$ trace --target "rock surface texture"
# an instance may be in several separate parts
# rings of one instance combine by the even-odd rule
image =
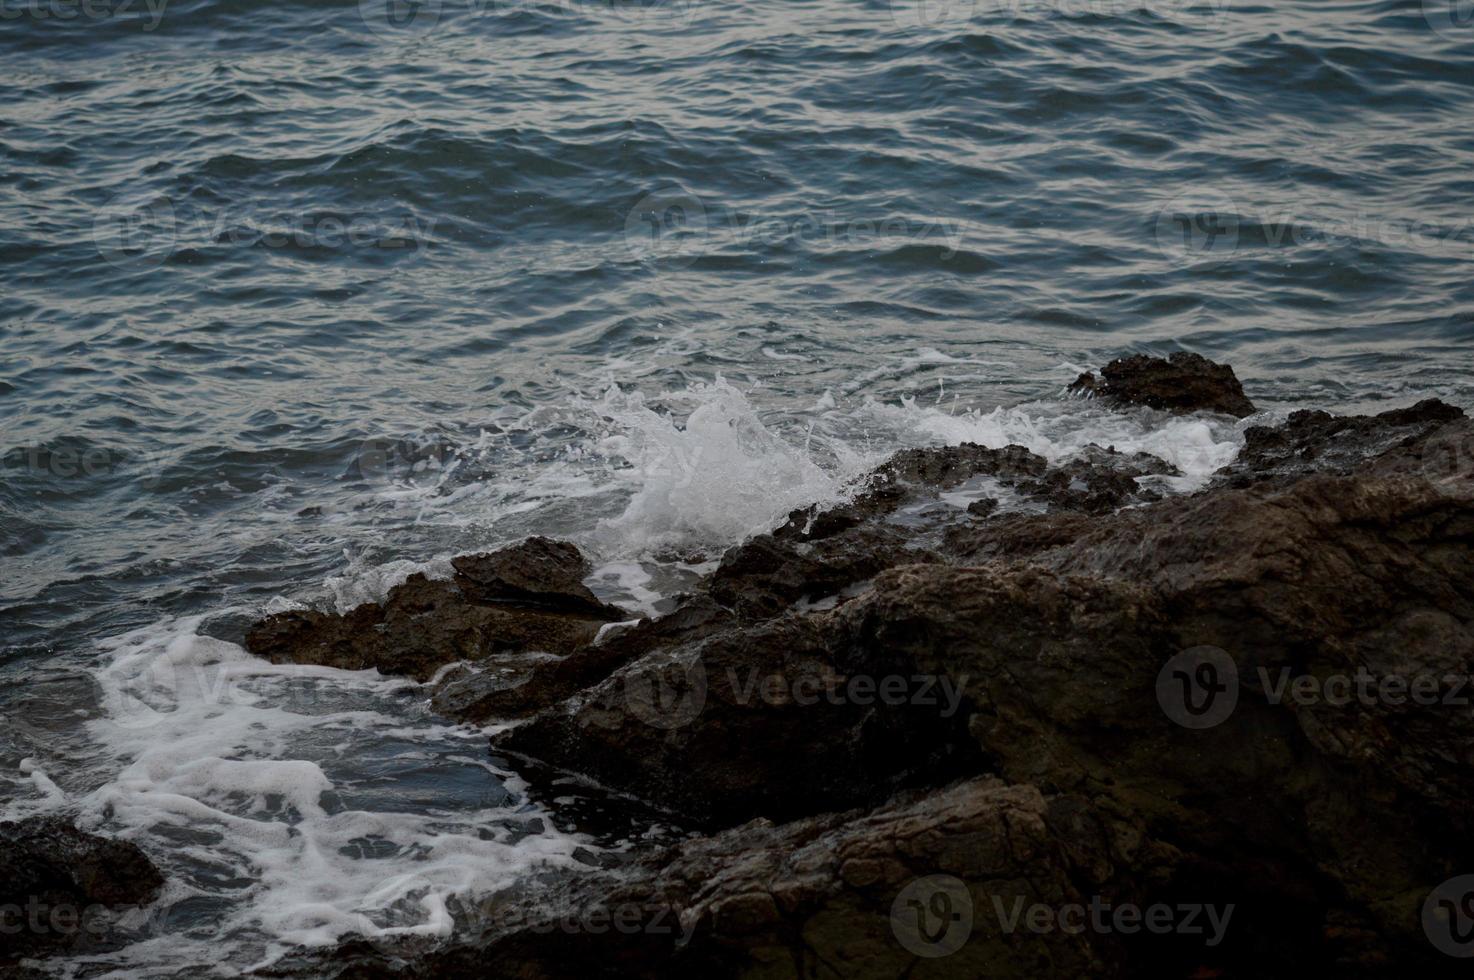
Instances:
[[[492,739],[495,752],[587,778],[658,808],[695,834],[673,845],[634,851],[619,869],[549,877],[468,910],[455,944],[431,951],[353,945],[281,968],[284,975],[371,976],[627,976],[838,977],[1243,976],[1459,974],[1474,953],[1474,917],[1443,884],[1474,869],[1474,425],[1455,407],[1428,402],[1375,417],[1342,418],[1301,411],[1279,426],[1248,429],[1244,453],[1199,493],[1164,496],[1157,481],[1175,474],[1163,461],[1097,447],[1056,465],[1019,447],[964,446],[899,453],[839,507],[796,511],[783,526],[735,547],[673,613],[582,642],[521,646],[441,691],[442,710],[469,718],[524,718]],[[1252,413],[1231,370],[1179,354],[1166,362],[1115,361],[1104,373],[1110,397],[1171,409]],[[948,492],[983,478],[1012,503],[973,506]],[[636,928],[590,927],[624,908]]]
[[[1080,376],[1070,387],[1072,391],[1108,399],[1120,404],[1138,404],[1179,414],[1201,411],[1215,412],[1242,418],[1254,414],[1256,410],[1230,366],[1213,363],[1199,354],[1178,352],[1165,359],[1139,355],[1114,360],[1104,367],[1099,378],[1088,372]]]
[[[160,872],[134,844],[85,833],[59,818],[47,817],[0,823],[0,967],[12,965],[21,958],[84,953],[105,941],[112,920],[109,913],[150,903],[164,883]]]

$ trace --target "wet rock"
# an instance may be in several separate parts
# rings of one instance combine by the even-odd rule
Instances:
[[[1461,965],[1427,942],[1420,908],[1436,884],[1474,868],[1474,714],[1474,423],[1432,401],[1365,420],[1301,413],[1277,429],[1253,430],[1243,459],[1199,494],[1150,499],[1173,469],[1153,457],[1094,447],[1058,467],[1020,447],[911,450],[887,462],[849,505],[797,510],[783,527],[734,549],[674,614],[613,631],[558,656],[493,665],[471,703],[532,714],[492,741],[497,752],[536,762],[526,773],[573,773],[663,810],[706,833],[670,848],[632,852],[617,873],[552,874],[525,893],[495,896],[453,947],[431,953],[350,946],[310,976],[504,975],[924,976],[1169,976],[1438,974]],[[1187,937],[1001,928],[996,908],[1018,898],[1052,907],[1084,901],[1233,904],[1235,917],[1220,947]],[[983,520],[950,503],[953,521],[918,544],[917,505],[983,476],[1050,510],[989,509]],[[980,924],[951,955],[933,959],[904,940],[905,913],[954,909],[965,897]],[[1187,362],[1177,410],[1230,410],[1222,373]],[[589,929],[585,923],[622,906],[666,911],[680,931]],[[935,907],[908,887],[943,874],[963,889]],[[1155,367],[1131,375],[1148,394],[1168,376]],[[1378,693],[1357,697],[1360,676]],[[1380,682],[1402,679],[1396,698]]]
[[[481,603],[507,602],[585,614],[607,620],[623,618],[623,612],[597,598],[583,582],[590,572],[589,564],[577,547],[569,543],[538,536],[491,553],[460,556],[452,560],[456,584],[469,600]]]
[[[653,651],[521,725],[493,738],[494,749],[590,776],[704,827],[728,826],[757,815],[784,818],[881,800],[900,787],[941,780],[977,764],[959,707],[961,693],[951,684],[913,680],[906,664],[878,656],[851,663],[834,641],[830,616],[793,614],[756,625],[730,627],[701,639]]]
[[[1019,482],[1016,487],[1019,492],[1047,503],[1051,510],[1076,510],[1094,514],[1108,513],[1130,503],[1158,499],[1162,494],[1144,485],[1143,478],[1181,475],[1177,469],[1158,457],[1142,452],[1128,455],[1117,452],[1113,447],[1107,448],[1091,445],[1063,465],[1052,467],[1036,479]]]
[[[1000,506],[999,501],[993,498],[982,498],[971,502],[966,509],[969,514],[976,517],[987,517],[992,515]]]
[[[523,896],[502,896],[486,905],[484,934],[474,941],[427,957],[413,968],[414,975],[495,975],[526,977],[904,977],[935,963],[949,976],[1010,977],[1114,975],[1126,958],[1123,937],[1069,929],[1032,932],[1020,922],[1009,932],[1000,927],[995,903],[1006,909],[1087,903],[1102,890],[1101,875],[1113,878],[1113,859],[1127,855],[1145,867],[1171,858],[1135,841],[1123,855],[1111,827],[1078,817],[1068,802],[1048,798],[1036,789],[976,778],[927,796],[905,795],[871,812],[836,813],[777,826],[761,820],[660,852],[618,876],[589,875]],[[330,967],[307,963],[290,975],[391,977],[393,958],[361,946],[339,951]],[[1128,901],[1138,893],[1123,876],[1109,885],[1112,901]]]
[[[383,603],[365,603],[344,614],[307,610],[273,614],[252,627],[245,636],[248,651],[276,662],[316,664],[354,670],[370,668],[427,681],[440,667],[461,660],[479,660],[496,654],[534,652],[563,656],[588,646],[605,623],[631,618],[621,610],[599,602],[573,577],[584,565],[574,546],[534,538],[528,545],[456,560],[456,581],[434,581],[418,573],[391,590]],[[528,559],[524,573],[512,570],[519,557]]]
[[[1457,438],[1470,424],[1461,420],[1364,463],[1351,472],[1173,498],[1108,514],[1052,513],[995,518],[971,528],[989,562],[973,567],[913,563],[882,571],[864,592],[829,613],[794,613],[647,654],[497,740],[497,746],[572,769],[715,828],[755,815],[790,821],[840,806],[872,805],[876,795],[990,769],[1012,784],[1086,798],[1088,813],[1112,813],[1179,856],[1188,879],[1218,895],[1248,896],[1275,913],[1255,919],[1254,939],[1360,969],[1390,958],[1429,960],[1416,906],[1436,883],[1474,862],[1474,793],[1462,773],[1474,753],[1474,720],[1465,709],[1412,711],[1403,703],[1337,704],[1272,697],[1280,681],[1346,676],[1468,678],[1474,670],[1474,485],[1428,469],[1427,443]],[[1238,707],[1215,725],[1201,730],[1176,723],[1157,687],[1164,667],[1185,650],[1218,649],[1236,684]],[[914,702],[860,704],[848,681],[893,676],[946,678],[961,697],[951,720]],[[800,688],[849,694],[800,703],[792,694]]]
[[[1243,486],[1267,478],[1296,478],[1315,473],[1348,473],[1369,458],[1402,446],[1413,445],[1440,426],[1464,417],[1463,410],[1432,398],[1407,408],[1389,411],[1373,416],[1336,416],[1320,411],[1296,411],[1282,426],[1253,426],[1245,431],[1245,444],[1237,459],[1217,474],[1216,481],[1233,486]]]
[[[871,592],[835,613],[853,624],[848,643],[910,658],[920,670],[981,678],[969,691],[972,734],[1005,778],[1059,791],[1082,790],[1107,778],[1110,794],[1136,811],[1144,828],[1216,874],[1223,889],[1242,886],[1247,866],[1312,883],[1325,920],[1370,944],[1334,953],[1356,963],[1416,954],[1424,944],[1414,899],[1474,859],[1468,840],[1474,797],[1462,772],[1474,749],[1474,719],[1465,707],[1410,706],[1406,695],[1335,704],[1336,693],[1300,702],[1276,686],[1297,681],[1318,692],[1329,678],[1424,678],[1445,696],[1474,670],[1474,494],[1450,494],[1427,480],[1409,478],[1396,452],[1347,477],[1314,476],[1285,489],[1271,486],[1170,500],[1071,529],[1068,544],[1031,553],[1026,564],[994,563],[977,568],[913,567],[882,573]],[[1205,647],[1221,651],[1223,677],[1231,678],[1238,705],[1216,725],[1197,731],[1174,723],[1157,691],[1159,672],[1180,652]]]
[[[438,711],[460,721],[476,723],[521,718],[552,706],[601,681],[623,665],[652,650],[706,634],[735,620],[731,613],[706,595],[688,596],[675,610],[663,616],[643,619],[606,632],[603,636],[564,657],[530,656],[484,660],[484,668],[449,676],[438,688],[433,700]]]
[[[889,567],[937,559],[924,549],[914,547],[907,534],[899,529],[876,525],[851,527],[811,541],[765,534],[757,536],[729,550],[704,584],[710,597],[748,620],[773,617],[803,598],[818,599],[830,596]]]
[[[150,903],[165,881],[155,865],[133,844],[82,832],[60,818],[42,817],[13,822],[0,822],[0,906],[1,924],[0,964],[12,963],[19,958],[84,952],[99,941],[111,919],[106,912]]]
[[[935,496],[939,491],[952,489],[978,476],[993,476],[1010,483],[1043,476],[1049,468],[1047,460],[1021,446],[1011,445],[997,450],[971,443],[964,443],[957,446],[901,450],[861,480],[863,488],[852,501],[826,509],[812,506],[795,510],[784,525],[774,531],[772,537],[785,541],[811,541],[823,539],[892,513],[920,495]]]
[[[1256,410],[1231,367],[1213,362],[1196,353],[1178,352],[1165,359],[1146,355],[1137,355],[1112,361],[1102,369],[1100,378],[1087,371],[1069,386],[1072,392],[1103,398],[1122,404],[1138,404],[1179,414],[1205,410],[1242,418],[1254,414]]]

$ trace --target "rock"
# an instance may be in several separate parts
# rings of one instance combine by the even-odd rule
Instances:
[[[850,667],[832,641],[831,616],[791,614],[760,624],[729,627],[703,638],[654,651],[492,740],[495,750],[588,775],[703,827],[722,827],[760,815],[780,819],[881,800],[900,787],[943,780],[978,765],[958,706],[960,695],[951,685],[930,684],[925,705],[894,704],[870,678],[894,678],[903,688],[913,686],[905,665],[876,659]],[[856,675],[868,685],[863,692],[851,690]]]
[[[808,540],[761,534],[729,550],[704,584],[709,596],[747,620],[774,617],[802,598],[823,599],[895,565],[935,560],[926,550],[912,547],[907,535],[899,529],[868,524],[830,533],[821,538]]]
[[[1070,801],[1049,798],[1036,790],[981,777],[926,796],[904,795],[871,812],[829,814],[777,826],[761,820],[667,849],[616,875],[590,875],[486,903],[481,937],[417,961],[412,975],[529,977],[895,977],[926,975],[1013,977],[1114,975],[1126,959],[1124,937],[1056,929],[1034,934],[1019,920],[1009,932],[1000,927],[995,901],[1006,909],[1087,903],[1102,890],[1101,874],[1112,876],[1118,843],[1110,826],[1079,819]],[[396,975],[389,964],[399,957],[362,945],[338,951],[328,965],[307,961],[280,975],[372,978]],[[1135,843],[1130,854],[1143,868],[1172,857]],[[1131,901],[1138,893],[1125,875],[1108,889],[1113,901]]]
[[[1011,483],[1030,477],[1042,477],[1050,467],[1046,460],[1021,446],[1009,446],[997,450],[971,443],[956,446],[899,451],[861,480],[862,489],[851,502],[827,509],[812,506],[795,510],[784,525],[773,532],[772,537],[781,541],[817,541],[888,515],[919,496],[934,497],[939,491],[951,489],[979,476],[992,476]]]
[[[1242,487],[1267,478],[1298,478],[1315,473],[1348,473],[1370,457],[1381,455],[1400,445],[1412,445],[1444,424],[1464,417],[1464,411],[1432,398],[1411,407],[1369,416],[1335,416],[1319,411],[1296,411],[1282,426],[1252,426],[1245,431],[1245,445],[1237,459],[1214,476],[1217,483]]]
[[[599,600],[583,582],[590,572],[589,564],[575,545],[538,536],[492,553],[460,556],[452,560],[456,584],[467,598],[478,603],[507,602],[585,614],[606,620],[620,619],[625,613]]]
[[[869,805],[898,789],[991,770],[1011,784],[1086,798],[1088,814],[1112,813],[1179,856],[1185,879],[1218,894],[1248,896],[1275,913],[1254,919],[1253,934],[1283,950],[1310,941],[1319,960],[1361,969],[1385,959],[1428,960],[1416,906],[1437,882],[1474,863],[1470,834],[1474,797],[1463,770],[1474,757],[1474,720],[1466,711],[1410,711],[1404,703],[1336,705],[1270,697],[1279,678],[1348,676],[1466,678],[1474,673],[1474,486],[1423,475],[1429,442],[1461,439],[1471,423],[1460,420],[1341,474],[1218,490],[1087,518],[1074,513],[1014,515],[968,526],[975,539],[1003,536],[985,565],[912,564],[881,571],[865,591],[830,612],[795,612],[649,653],[496,740],[496,746],[583,773],[713,829],[755,816],[794,821],[840,806]],[[1214,728],[1199,731],[1174,723],[1158,693],[1159,673],[1178,653],[1206,646],[1219,649],[1238,682],[1238,708]],[[951,718],[916,701],[859,703],[849,681],[893,676],[947,679],[961,698]],[[810,688],[850,693],[800,704],[791,694]],[[1308,902],[1316,911],[1313,923],[1287,909]]]
[[[273,614],[252,627],[245,636],[248,651],[273,661],[326,665],[350,670],[371,669],[427,680],[442,666],[461,660],[480,660],[496,654],[532,652],[564,656],[588,646],[604,623],[631,618],[620,609],[597,601],[574,577],[584,565],[574,546],[533,538],[529,543],[492,554],[455,559],[456,581],[437,581],[418,573],[391,590],[383,603],[365,603],[344,614],[308,610]],[[520,575],[512,569],[519,556],[527,558],[526,572]]]
[[[999,501],[993,498],[982,498],[971,502],[966,509],[969,514],[978,517],[987,517],[992,515],[999,507]]]
[[[1243,418],[1256,412],[1231,367],[1213,362],[1196,353],[1178,352],[1165,359],[1146,355],[1136,355],[1111,361],[1101,372],[1100,378],[1089,372],[1081,375],[1068,389],[1073,392],[1107,399],[1122,404],[1138,404],[1179,414],[1207,411]]]
[[[993,563],[979,568],[920,566],[883,572],[872,591],[835,613],[853,624],[846,643],[909,658],[921,670],[982,679],[969,693],[972,733],[1005,779],[1071,792],[1109,780],[1110,794],[1136,811],[1142,828],[1195,860],[1223,890],[1243,886],[1249,868],[1313,888],[1327,927],[1334,920],[1366,946],[1334,950],[1334,956],[1368,964],[1385,955],[1415,956],[1424,945],[1416,905],[1439,881],[1474,862],[1468,840],[1474,795],[1462,773],[1474,754],[1474,721],[1466,708],[1410,707],[1406,698],[1344,704],[1273,697],[1276,683],[1357,676],[1438,679],[1441,698],[1474,670],[1474,495],[1448,495],[1425,480],[1408,479],[1396,453],[1349,477],[1314,476],[1284,489],[1270,486],[1171,500],[1072,529],[1068,544],[1031,553],[1026,564]],[[1238,707],[1216,727],[1196,732],[1171,723],[1156,692],[1158,673],[1179,652],[1205,646],[1219,649],[1238,690]]]
[[[519,890],[487,898],[451,946],[436,950],[357,944],[283,970],[283,975],[732,976],[1035,976],[1442,975],[1462,965],[1427,941],[1420,909],[1438,883],[1474,871],[1474,714],[1474,423],[1438,402],[1364,419],[1300,413],[1278,428],[1251,429],[1245,455],[1199,494],[1152,499],[1169,465],[1095,446],[1059,467],[1019,447],[961,446],[896,454],[843,506],[797,510],[781,528],[736,547],[673,613],[613,631],[557,656],[485,661],[477,678],[449,678],[439,696],[456,711],[529,716],[491,742],[536,784],[569,772],[659,809],[701,834],[671,846],[620,847],[621,867],[549,873]],[[1020,899],[1052,916],[1073,903],[1234,907],[1220,946],[1186,934],[1007,927],[999,910]],[[1230,411],[1225,369],[1177,358],[1176,409]],[[905,929],[923,912],[942,924],[965,902],[974,919],[965,941],[941,958]],[[989,480],[1006,489],[1006,505],[957,505]],[[1121,375],[1150,395],[1172,373],[1153,367]],[[633,929],[592,928],[620,908],[645,915]],[[647,927],[657,912],[679,925],[675,934]],[[1376,696],[1357,696],[1359,677],[1371,677]],[[1400,698],[1380,682],[1403,679]]]
[[[532,655],[484,661],[486,668],[447,678],[438,688],[433,700],[437,710],[457,720],[479,724],[494,719],[505,720],[523,717],[557,704],[581,690],[599,683],[621,666],[658,647],[674,644],[693,636],[704,635],[733,620],[733,615],[706,595],[692,596],[671,612],[661,617],[642,619],[564,657]]]
[[[38,817],[0,824],[0,933],[6,937],[0,945],[0,964],[12,964],[19,958],[83,952],[99,943],[111,919],[105,912],[150,903],[164,883],[163,877],[150,860],[133,844],[78,831],[67,821],[53,817]]]
[[[1047,502],[1051,510],[1075,510],[1093,514],[1107,513],[1133,502],[1160,499],[1160,494],[1142,485],[1142,478],[1180,475],[1176,468],[1152,454],[1140,452],[1128,456],[1113,449],[1090,445],[1078,455],[1061,466],[1052,467],[1038,478],[1017,483],[1017,489],[1023,494]]]

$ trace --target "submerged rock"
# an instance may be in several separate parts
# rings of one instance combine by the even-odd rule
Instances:
[[[1213,362],[1196,353],[1178,352],[1165,358],[1137,355],[1112,361],[1102,369],[1100,378],[1087,371],[1069,386],[1072,392],[1103,398],[1122,404],[1138,404],[1179,414],[1201,411],[1215,412],[1242,418],[1254,414],[1256,410],[1231,367]]]
[[[153,863],[133,844],[79,831],[64,819],[39,817],[0,824],[0,964],[14,963],[17,959],[88,951],[106,935],[112,919],[107,913],[129,906],[140,906],[151,902],[165,881]]]

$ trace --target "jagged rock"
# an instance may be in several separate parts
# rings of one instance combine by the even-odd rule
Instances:
[[[1327,952],[1355,963],[1373,963],[1392,946],[1405,958],[1423,948],[1417,906],[1436,883],[1474,862],[1468,839],[1474,798],[1463,771],[1474,756],[1474,720],[1467,707],[1413,709],[1406,703],[1272,700],[1276,685],[1294,678],[1354,677],[1469,678],[1474,665],[1474,499],[1408,476],[1404,448],[1348,476],[1313,476],[1285,488],[1270,485],[1166,501],[1070,530],[1068,543],[1030,553],[1027,563],[954,568],[939,565],[891,570],[835,616],[852,621],[848,643],[911,658],[920,669],[980,678],[969,690],[972,734],[1005,777],[1053,791],[1080,791],[1106,777],[1111,794],[1135,807],[1146,830],[1216,871],[1228,888],[1271,855],[1268,873],[1310,881],[1327,920],[1369,946]],[[1204,645],[1219,648],[1237,680],[1238,706],[1217,728],[1194,732],[1171,723],[1155,692],[1159,671],[1177,653]],[[1441,682],[1440,697],[1463,682]]]
[[[990,516],[997,511],[1000,505],[998,500],[993,498],[983,498],[970,502],[966,509],[969,514],[978,517],[986,517]]]
[[[1196,353],[1178,352],[1165,359],[1146,355],[1137,355],[1112,361],[1102,369],[1100,379],[1088,371],[1069,386],[1072,392],[1103,398],[1123,404],[1138,404],[1179,414],[1201,411],[1210,411],[1242,418],[1257,412],[1231,367],[1213,362]]]
[[[819,599],[831,596],[890,567],[936,559],[925,550],[913,546],[905,533],[895,528],[867,525],[835,532],[813,541],[797,540],[766,534],[756,536],[729,550],[704,585],[713,599],[747,619],[761,619],[775,616],[802,598]]]
[[[1336,416],[1320,411],[1296,411],[1282,426],[1252,426],[1245,431],[1245,444],[1238,457],[1214,477],[1217,482],[1240,487],[1266,478],[1295,478],[1315,473],[1348,473],[1372,456],[1380,455],[1402,444],[1413,444],[1439,426],[1464,417],[1463,410],[1431,398],[1409,408],[1388,411],[1375,416]]]
[[[938,491],[951,489],[977,476],[993,476],[1010,483],[1043,476],[1049,469],[1048,461],[1021,446],[1012,445],[997,450],[971,443],[964,443],[957,446],[899,451],[860,481],[864,488],[852,501],[827,509],[811,506],[793,511],[785,524],[773,532],[772,537],[781,541],[813,541],[823,539],[891,513],[919,495],[935,496]]]
[[[134,844],[80,832],[67,821],[52,817],[39,817],[13,822],[0,822],[0,936],[0,965],[12,963],[19,958],[83,952],[101,939],[110,921],[103,911],[147,904],[152,900],[165,881],[156,867]]]
[[[1362,420],[1298,413],[1283,427],[1250,431],[1245,455],[1202,493],[1152,500],[1152,485],[1173,472],[1162,460],[1095,447],[1058,467],[1020,447],[907,450],[879,469],[849,505],[796,510],[784,526],[741,545],[670,615],[614,630],[559,657],[509,659],[441,690],[455,711],[532,717],[494,737],[495,750],[537,763],[527,773],[574,772],[670,813],[707,834],[655,852],[636,850],[617,872],[566,873],[487,901],[454,946],[436,952],[351,946],[305,968],[309,976],[467,975],[552,976],[1160,976],[1445,975],[1465,966],[1427,942],[1419,911],[1436,884],[1474,869],[1474,714],[1445,697],[1474,689],[1474,425],[1448,406],[1431,402]],[[1179,937],[1000,932],[992,899],[1019,896],[1054,907],[1094,896],[1139,903],[1207,902],[1236,907],[1222,948]],[[987,924],[947,957],[918,956],[888,919],[915,876],[953,875]],[[1230,370],[1184,356],[1106,375],[1157,408],[1252,413]],[[939,505],[951,523],[913,520],[941,493],[985,475],[1049,511]],[[685,941],[653,932],[559,927],[624,904],[676,913]],[[1435,703],[1331,697],[1339,678],[1433,678]],[[893,700],[879,695],[888,677],[906,678]]]
[[[1087,519],[1071,514],[1023,515],[1008,531],[1021,558],[1003,548],[984,566],[908,565],[881,572],[866,592],[829,613],[796,613],[647,655],[497,740],[498,746],[574,769],[713,827],[757,814],[781,820],[866,801],[866,794],[992,767],[1010,782],[1111,802],[1153,837],[1184,855],[1198,881],[1229,894],[1300,896],[1320,911],[1309,932],[1337,936],[1315,955],[1361,969],[1390,955],[1420,962],[1418,903],[1437,882],[1474,862],[1470,836],[1474,797],[1463,770],[1474,757],[1474,720],[1467,711],[1431,715],[1388,704],[1333,707],[1271,700],[1274,678],[1341,674],[1469,676],[1474,669],[1474,487],[1417,477],[1423,443],[1366,462],[1353,473],[1208,492]],[[1198,732],[1175,725],[1158,699],[1158,674],[1178,652],[1205,645],[1220,648],[1243,684],[1238,709],[1214,729]],[[914,704],[795,703],[785,695],[801,677],[829,683],[896,674],[951,678],[968,716],[966,733]],[[782,678],[773,703],[740,697],[743,673]],[[1275,915],[1255,927],[1286,941]],[[986,538],[1001,521],[994,519],[969,531]],[[1444,426],[1427,439],[1456,437]]]
[[[1129,503],[1160,499],[1161,493],[1142,487],[1142,477],[1177,476],[1181,473],[1169,463],[1143,451],[1128,456],[1118,452],[1113,447],[1107,448],[1092,445],[1064,464],[1052,468],[1037,478],[1017,483],[1017,489],[1023,494],[1047,502],[1051,510],[1076,510],[1094,514],[1108,513]]]
[[[1047,797],[1036,789],[981,777],[928,795],[906,794],[873,811],[830,814],[777,826],[761,820],[660,852],[616,876],[588,875],[519,896],[499,896],[485,905],[480,938],[415,962],[414,975],[525,977],[806,977],[821,978],[935,976],[1015,977],[1116,975],[1127,958],[1127,936],[1053,927],[1036,933],[1012,913],[1038,905],[1054,909],[1099,899],[1112,905],[1139,900],[1140,883],[1172,866],[1173,853],[1143,840],[1108,813],[1082,815],[1082,801]],[[327,964],[309,961],[279,975],[372,978],[394,976],[395,955],[361,944],[337,951]],[[1160,963],[1182,966],[1170,952]]]
[[[867,663],[868,672],[856,678],[833,643],[829,616],[792,614],[760,624],[727,628],[698,640],[656,650],[493,740],[494,749],[583,773],[703,826],[728,826],[757,815],[784,818],[881,800],[899,787],[943,779],[977,766],[958,708],[962,694],[952,684],[929,680],[922,704],[905,704],[878,680],[895,678],[907,697],[920,687],[903,664]]]
[[[500,653],[535,652],[563,656],[586,647],[605,623],[630,618],[620,609],[597,601],[573,576],[585,565],[573,546],[534,538],[526,545],[456,560],[456,581],[437,581],[417,573],[391,590],[383,603],[365,603],[342,615],[306,609],[271,615],[251,628],[245,637],[248,651],[276,662],[319,664],[353,670],[373,668],[426,681],[441,667],[460,660],[479,660]],[[521,556],[529,560],[524,575],[512,570]]]
[[[491,553],[460,556],[452,560],[456,584],[469,600],[483,603],[508,602],[586,614],[606,620],[623,618],[623,611],[599,600],[583,582],[590,572],[589,564],[577,547],[569,543],[536,536]]]
[[[462,721],[480,723],[493,719],[513,719],[536,713],[602,681],[621,666],[656,648],[678,643],[687,638],[706,634],[734,620],[732,614],[705,594],[687,597],[674,611],[659,617],[641,619],[563,657],[540,656],[500,657],[484,662],[485,668],[447,677],[433,696],[438,711]]]

